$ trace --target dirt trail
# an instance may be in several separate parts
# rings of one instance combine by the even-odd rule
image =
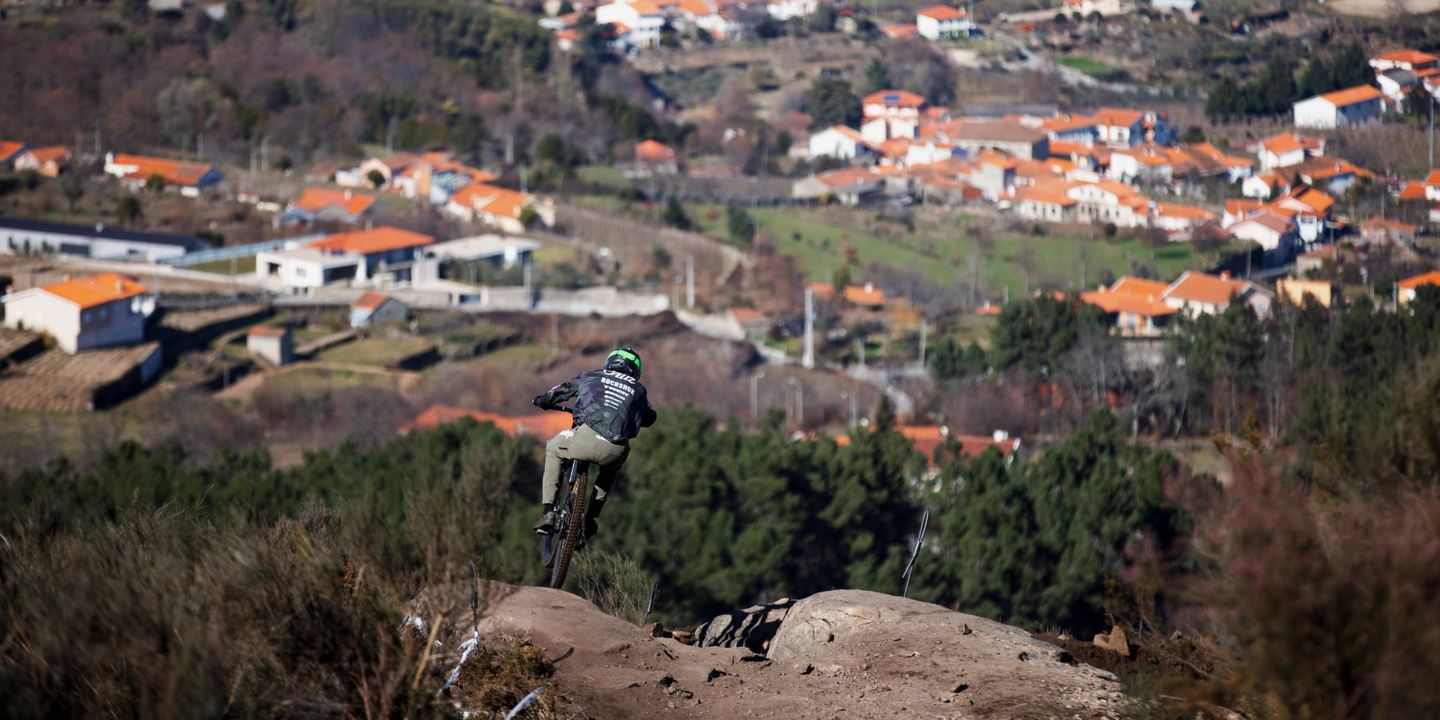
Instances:
[[[924,603],[863,591],[834,591],[801,601],[782,624],[776,643],[787,637],[783,653],[771,646],[772,659],[741,649],[693,647],[649,635],[640,628],[604,614],[588,602],[569,593],[541,588],[514,588],[491,607],[481,625],[482,635],[515,634],[529,637],[553,658],[573,652],[557,664],[563,710],[588,718],[854,718],[888,720],[895,718],[1118,718],[1121,697],[1112,674],[1082,665],[1066,664],[1069,655],[1014,628]]]

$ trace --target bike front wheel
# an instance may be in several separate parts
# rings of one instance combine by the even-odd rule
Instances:
[[[583,537],[586,513],[589,502],[589,494],[588,472],[582,470],[577,473],[574,481],[571,485],[568,500],[568,517],[552,540],[559,545],[555,549],[549,587],[558,589],[563,587],[570,562]]]

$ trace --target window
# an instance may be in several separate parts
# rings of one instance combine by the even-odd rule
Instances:
[[[91,320],[92,315],[90,311],[83,311],[82,314],[82,324],[88,324]]]
[[[296,266],[295,270],[295,274],[297,278],[306,278],[306,273],[305,268]]]

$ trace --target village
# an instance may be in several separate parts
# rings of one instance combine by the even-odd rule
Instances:
[[[1263,319],[1275,303],[1327,306],[1363,295],[1401,311],[1420,285],[1439,284],[1429,228],[1440,221],[1440,170],[1414,179],[1360,166],[1333,151],[1327,135],[1396,123],[1440,90],[1440,57],[1417,50],[1389,47],[1365,60],[1374,81],[1295,100],[1286,126],[1242,142],[1208,141],[1155,106],[948,106],[896,86],[863,94],[833,125],[794,109],[769,121],[786,139],[770,159],[796,171],[754,185],[736,165],[717,165],[657,136],[629,143],[623,161],[583,168],[579,189],[528,189],[526,169],[480,163],[443,147],[376,152],[362,159],[275,171],[258,147],[246,168],[100,147],[44,145],[21,138],[0,141],[0,164],[25,188],[63,187],[72,208],[88,182],[120,199],[114,222],[89,225],[7,212],[0,220],[0,274],[6,282],[0,406],[28,412],[112,408],[158,387],[195,386],[236,404],[295,365],[348,383],[357,371],[413,388],[455,359],[517,351],[537,377],[563,361],[558,318],[669,316],[665,333],[743,348],[727,377],[750,391],[728,410],[754,421],[775,407],[798,437],[822,431],[841,438],[886,395],[902,410],[904,432],[929,455],[955,419],[916,407],[932,348],[944,340],[982,345],[1006,303],[1046,295],[1097,308],[1118,336],[1135,340],[1130,362],[1155,362],[1155,344],[1187,320],[1243,304]],[[959,47],[1021,25],[1133,14],[1128,4],[1066,2],[1060,13],[973,20],[971,10],[941,5],[916,10],[911,23],[888,24],[848,6],[789,0],[767,4],[620,0],[595,6],[549,5],[538,23],[567,54],[595,40],[634,63],[685,43],[764,42],[764,26],[824,16],[826,27]],[[216,232],[146,231],[142,203],[221,207],[250,223],[245,243]],[[411,429],[466,415],[542,436],[556,423],[521,411],[514,398],[483,407],[434,402],[403,425]],[[1019,449],[1018,428],[963,423],[965,447]],[[492,319],[549,318],[549,330],[505,330]],[[1204,21],[1196,5],[1155,4],[1181,23]],[[750,144],[743,127],[727,128],[721,146]],[[471,342],[467,324],[502,342]]]

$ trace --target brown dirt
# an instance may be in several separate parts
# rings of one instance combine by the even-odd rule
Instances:
[[[1100,671],[1064,664],[1034,649],[1051,647],[1024,637],[1019,630],[973,618],[974,632],[958,621],[948,637],[936,637],[933,618],[968,617],[936,607],[933,611],[901,613],[906,622],[883,620],[841,635],[824,653],[824,660],[773,661],[744,649],[691,647],[667,638],[654,638],[638,627],[602,613],[587,601],[565,592],[540,588],[515,588],[491,604],[479,630],[489,644],[525,637],[556,663],[557,714],[591,718],[788,718],[827,720],[834,718],[981,718],[1118,717],[1121,708],[1113,680]],[[1090,693],[1088,705],[1069,702],[1078,689]],[[1021,658],[1011,645],[1028,642],[1031,653]]]

